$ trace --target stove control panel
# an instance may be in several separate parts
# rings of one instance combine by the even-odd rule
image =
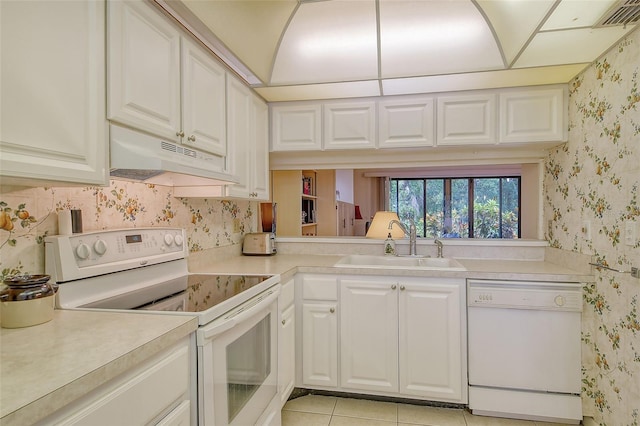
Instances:
[[[45,240],[45,263],[55,262],[56,270],[61,274],[67,273],[78,278],[119,271],[187,257],[188,253],[185,230],[180,228],[134,228],[130,229],[110,230],[69,235],[48,237]]]

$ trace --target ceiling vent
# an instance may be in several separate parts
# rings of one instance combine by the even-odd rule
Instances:
[[[631,24],[637,23],[640,19],[640,0],[620,0],[605,14],[595,26],[596,27],[606,27]]]

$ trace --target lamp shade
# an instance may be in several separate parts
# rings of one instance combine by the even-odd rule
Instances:
[[[367,233],[366,238],[386,239],[390,232],[393,239],[399,239],[404,237],[405,235],[404,231],[397,225],[389,229],[389,223],[394,220],[400,221],[396,212],[386,211],[377,211]]]

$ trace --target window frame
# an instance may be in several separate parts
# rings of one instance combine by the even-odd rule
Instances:
[[[397,185],[397,181],[423,181],[423,202],[422,209],[426,215],[427,209],[427,181],[432,180],[443,181],[443,219],[446,223],[447,218],[451,219],[452,215],[452,180],[468,180],[468,187],[467,191],[468,195],[468,236],[459,238],[476,239],[480,238],[474,236],[475,230],[475,179],[499,179],[499,186],[498,190],[499,204],[498,221],[499,225],[499,237],[490,239],[522,239],[522,229],[522,176],[509,174],[510,175],[478,176],[425,177],[388,177],[389,183],[386,193],[386,204],[392,211],[391,194],[392,189],[395,180],[396,190],[396,196],[395,205],[397,210],[399,210],[399,203]],[[503,181],[506,179],[517,179],[517,184],[518,202],[517,215],[518,225],[516,238],[505,238],[502,236],[503,228]],[[418,235],[419,238],[426,238],[426,225],[422,230],[422,235]]]

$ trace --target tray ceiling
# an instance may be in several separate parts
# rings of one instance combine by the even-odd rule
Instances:
[[[637,28],[640,11],[640,0],[336,0],[314,1],[280,0],[154,0],[178,19],[268,101],[316,99],[391,95],[561,83],[565,84],[627,34]],[[612,25],[602,24],[614,11],[626,17]]]

